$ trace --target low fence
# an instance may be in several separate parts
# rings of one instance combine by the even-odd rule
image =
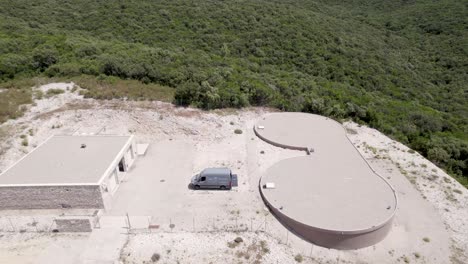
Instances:
[[[211,216],[207,217],[203,216],[189,215],[178,217],[137,216],[126,215],[122,216],[113,216],[105,215],[98,218],[95,228],[113,228],[120,227],[126,229],[130,232],[146,231],[151,232],[213,232],[217,231],[236,232],[242,232],[249,231],[253,232],[266,231],[268,224],[268,220],[273,216],[260,216],[250,218],[228,215]]]
[[[186,215],[174,217],[142,216],[123,215],[115,216],[104,215],[99,217],[95,228],[121,228],[123,232],[131,234],[146,233],[205,233],[228,232],[239,233],[243,232],[266,233],[275,238],[279,243],[288,244],[292,238],[301,239],[295,236],[272,215],[269,212],[263,211],[254,216],[243,216],[236,213],[214,216]]]
[[[50,232],[53,228],[55,218],[52,216],[49,217],[45,216],[36,217],[28,216],[0,216],[0,232]]]
[[[103,229],[108,228],[121,229],[121,232],[130,233],[175,233],[232,232],[258,232],[267,233],[278,239],[278,242],[287,244],[292,237],[291,232],[282,225],[269,212],[263,211],[253,216],[243,216],[236,212],[227,213],[214,216],[192,215],[188,214],[175,217],[151,216],[146,216],[118,215],[117,216],[107,215],[60,216],[54,215],[26,216],[19,215],[5,216],[0,216],[0,232],[16,232],[20,233],[29,232],[89,232],[93,229]]]
[[[295,248],[299,250],[304,257],[311,257],[316,254],[316,247],[312,244],[295,235],[272,216],[269,212],[263,211],[255,215],[251,216],[246,216],[235,213],[222,214],[215,216],[186,215],[173,217],[118,215],[114,216],[108,215],[80,216],[17,216],[0,216],[0,232],[14,232],[21,233],[28,232],[32,233],[49,232],[88,232],[94,229],[116,229],[123,233],[133,234],[152,233],[158,234],[179,233],[216,233],[223,232],[240,234],[244,232],[261,233],[265,234],[274,239],[281,244],[290,245],[294,244]],[[83,225],[83,220],[88,221],[89,225]]]
[[[38,233],[41,232],[91,232],[94,227],[97,220],[97,215],[91,215],[93,216],[85,215],[80,216],[78,215],[68,216],[46,215],[25,216],[23,215],[10,215],[8,216],[0,216],[0,232],[19,232],[17,233],[34,232]]]

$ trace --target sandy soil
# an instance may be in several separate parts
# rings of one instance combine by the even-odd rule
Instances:
[[[283,244],[277,243],[265,234],[245,233],[234,234],[212,233],[179,233],[175,234],[162,234],[158,235],[148,234],[139,234],[130,236],[127,245],[121,254],[121,259],[123,263],[140,263],[145,260],[150,261],[153,254],[160,255],[160,263],[259,263],[295,263],[293,250],[289,247]],[[242,242],[236,243],[234,240],[238,237],[242,238]]]
[[[418,192],[424,200],[428,201],[441,217],[447,229],[450,233],[452,251],[451,260],[456,263],[466,263],[468,260],[468,225],[466,219],[468,219],[468,190],[442,170],[419,154],[410,149],[406,146],[383,135],[376,130],[365,126],[360,126],[352,122],[348,122],[343,125],[350,130],[349,137],[365,157],[375,165],[372,167],[384,167],[388,166],[397,173],[404,175]]]
[[[388,138],[377,131],[351,122],[345,123],[352,141],[376,170],[390,181],[399,194],[400,204],[392,231],[384,241],[372,247],[354,251],[337,251],[314,246],[293,235],[264,210],[264,206],[258,194],[257,184],[260,176],[269,166],[284,158],[305,155],[301,152],[274,147],[256,138],[252,130],[253,125],[260,116],[273,110],[262,108],[251,108],[240,110],[223,110],[206,112],[195,109],[174,107],[170,104],[159,102],[99,101],[81,98],[77,91],[71,92],[72,83],[56,83],[36,88],[43,90],[54,88],[65,89],[65,93],[38,100],[23,117],[0,124],[0,170],[4,170],[17,160],[53,134],[135,134],[138,142],[150,143],[169,142],[189,144],[194,153],[191,169],[194,174],[206,166],[228,166],[242,176],[240,185],[229,201],[232,205],[229,210],[248,225],[253,218],[259,225],[260,233],[249,231],[238,234],[246,241],[234,249],[226,244],[238,235],[233,232],[203,233],[179,229],[163,230],[153,233],[127,235],[119,226],[111,226],[86,235],[18,234],[2,233],[0,239],[0,262],[17,263],[46,263],[45,259],[58,249],[67,252],[56,257],[62,263],[111,263],[118,260],[124,263],[136,263],[149,262],[153,253],[160,253],[161,263],[217,263],[222,258],[228,263],[253,263],[259,252],[263,252],[259,243],[264,240],[270,250],[262,255],[260,263],[295,263],[294,256],[300,253],[306,263],[393,263],[397,262],[426,263],[468,263],[468,228],[465,221],[468,217],[468,191],[434,165],[416,153],[412,153],[403,145]],[[243,255],[253,243],[247,260]],[[95,245],[109,243],[107,247],[98,249]],[[239,135],[234,133],[235,128],[244,132]],[[232,223],[232,217],[228,217],[225,223]],[[220,195],[207,193],[214,197]]]

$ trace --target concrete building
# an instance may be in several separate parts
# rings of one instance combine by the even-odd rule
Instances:
[[[111,207],[112,198],[125,174],[131,167],[137,155],[136,145],[132,136],[109,136],[52,136],[0,175],[0,210],[29,209],[107,209]]]

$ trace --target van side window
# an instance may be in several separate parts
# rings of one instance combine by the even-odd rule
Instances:
[[[205,181],[206,179],[206,177],[204,176],[202,177],[201,177],[200,181]]]

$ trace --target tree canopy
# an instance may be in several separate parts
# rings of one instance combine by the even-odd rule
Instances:
[[[114,1],[57,0],[17,1],[0,0],[0,81],[7,81],[44,75],[66,77],[86,75],[104,79],[109,76],[172,87],[175,91],[174,102],[181,105],[192,105],[206,109],[266,105],[289,111],[301,111],[321,114],[338,119],[347,118],[370,125],[410,146],[442,167],[466,185],[468,184],[468,62],[468,16],[466,2],[454,0],[397,0],[393,1],[379,0],[239,0],[235,1],[189,0],[157,1],[142,0]],[[118,97],[122,94],[90,90],[88,96],[102,99],[102,94]]]

